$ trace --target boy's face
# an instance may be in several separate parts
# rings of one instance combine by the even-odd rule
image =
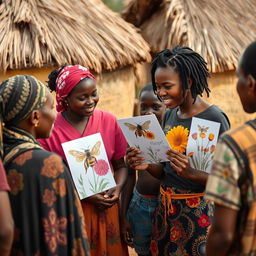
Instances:
[[[152,90],[152,91],[144,91],[141,93],[139,101],[140,105],[140,115],[142,115],[155,114],[160,124],[162,124],[162,121],[165,110],[165,105],[159,100]]]

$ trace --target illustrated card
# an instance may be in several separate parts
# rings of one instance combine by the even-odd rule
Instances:
[[[144,163],[156,163],[168,161],[166,154],[166,151],[170,148],[163,131],[155,115],[146,115],[133,117],[131,118],[119,119],[118,123],[127,141],[130,146],[134,146],[142,151],[142,155],[145,159]]]
[[[213,163],[213,158],[217,142],[220,128],[220,123],[207,120],[193,117],[192,120],[190,131],[186,153],[189,158],[190,163],[191,167],[195,168],[195,169],[204,171],[208,173],[211,171],[212,161]]]
[[[70,168],[71,174],[73,179],[80,198],[81,199],[85,198],[104,191],[116,186],[116,185],[107,156],[103,142],[100,132],[92,135],[63,143],[62,144],[63,149]]]

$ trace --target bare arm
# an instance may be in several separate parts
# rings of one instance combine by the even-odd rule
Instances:
[[[234,240],[235,234],[235,229],[238,215],[238,211],[232,209],[227,207],[216,204],[215,207],[215,212],[212,226],[211,227],[207,242],[206,248],[207,256],[223,256],[228,255],[229,250]]]
[[[8,256],[10,253],[11,248],[13,239],[14,227],[11,210],[8,194],[6,191],[0,191],[0,208],[1,206],[0,213],[0,251],[2,256]]]
[[[121,193],[121,197],[119,202],[120,204],[120,230],[122,239],[129,245],[132,246],[133,242],[133,235],[132,228],[126,217],[128,208],[131,200],[132,199],[133,191],[136,181],[136,172],[133,168],[129,168],[128,173],[128,177],[123,189]]]
[[[133,194],[133,190],[136,182],[136,172],[134,169],[130,168],[128,171],[128,175],[126,183],[121,194],[121,211],[120,209],[121,218],[125,218],[129,204]]]

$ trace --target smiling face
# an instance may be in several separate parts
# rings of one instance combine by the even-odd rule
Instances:
[[[157,92],[157,94],[161,99],[167,108],[173,109],[183,104],[184,102],[183,90],[181,80],[178,72],[175,71],[174,68],[170,67],[158,67],[155,72],[155,81]]]
[[[139,103],[140,101],[140,115],[144,115],[155,114],[160,124],[162,123],[163,116],[165,111],[165,106],[157,97],[152,90],[148,91],[144,91],[141,93]]]
[[[96,85],[93,79],[87,78],[77,84],[68,96],[66,100],[66,101],[68,105],[68,110],[81,117],[91,116],[99,100],[99,97],[97,91]]]

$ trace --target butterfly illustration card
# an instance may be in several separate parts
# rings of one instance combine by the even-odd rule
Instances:
[[[119,119],[118,123],[127,141],[130,146],[134,146],[142,151],[142,155],[145,159],[144,163],[156,163],[168,161],[166,154],[166,151],[170,148],[163,131],[155,115],[146,115],[133,117],[131,118]]]
[[[187,146],[186,153],[189,158],[190,164],[193,168],[210,173],[212,164],[220,128],[220,123],[207,120],[193,117],[192,120],[189,137]]]
[[[100,132],[92,135],[73,140],[68,142],[62,143],[62,145],[71,173],[73,179],[80,198],[81,199],[85,198],[104,191],[116,186],[116,185],[107,156],[103,142]]]

